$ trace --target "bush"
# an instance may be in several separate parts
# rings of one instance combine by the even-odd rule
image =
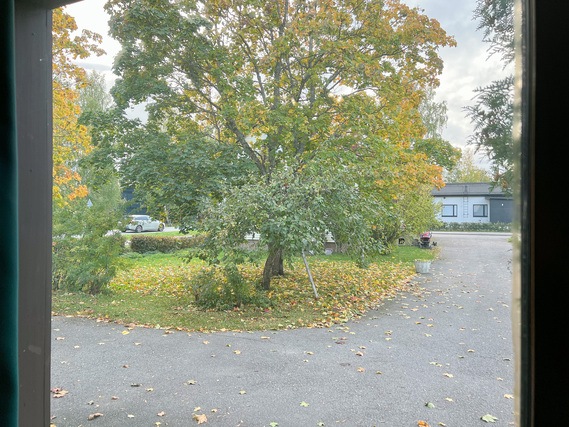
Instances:
[[[132,237],[130,245],[132,252],[141,253],[141,254],[151,252],[169,253],[184,249],[192,248],[200,244],[203,240],[203,236],[183,236],[179,237],[173,236],[160,236],[143,235]]]
[[[221,267],[212,267],[206,268],[192,278],[188,283],[188,287],[195,297],[195,302],[198,307],[205,309],[210,309],[227,310],[247,304],[266,307],[270,305],[268,298],[260,294],[255,285],[243,277],[237,266],[230,264]]]
[[[120,195],[118,184],[110,183],[95,191],[88,194],[93,206],[88,206],[87,199],[76,198],[63,205],[54,205],[53,223],[54,237],[52,247],[53,260],[52,273],[52,288],[70,291],[84,291],[93,294],[101,292],[110,282],[116,273],[118,258],[124,251],[125,238],[119,232],[109,235],[108,230],[112,230],[122,217]]]
[[[469,231],[492,232],[511,232],[511,224],[501,223],[441,223],[432,229],[432,231]]]

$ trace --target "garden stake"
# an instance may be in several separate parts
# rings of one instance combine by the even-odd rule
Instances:
[[[302,254],[306,270],[309,278],[315,295],[315,299],[319,299],[316,287],[308,265],[307,260],[305,254],[303,249]]]

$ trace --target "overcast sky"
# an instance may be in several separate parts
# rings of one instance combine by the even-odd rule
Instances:
[[[457,47],[440,49],[440,54],[444,61],[444,71],[440,78],[441,83],[437,93],[436,101],[446,101],[448,108],[448,125],[442,136],[456,147],[464,148],[468,137],[472,132],[472,126],[466,117],[463,108],[473,102],[474,89],[487,84],[511,72],[512,68],[503,70],[498,58],[488,58],[487,50],[488,45],[481,41],[482,33],[476,30],[477,22],[472,20],[472,13],[476,4],[475,0],[408,0],[404,3],[423,8],[429,17],[438,20],[447,34],[455,36]],[[101,57],[93,57],[79,64],[86,69],[94,69],[105,74],[109,87],[115,78],[111,70],[114,57],[121,46],[108,35],[107,16],[103,8],[106,0],[84,0],[67,7],[65,11],[75,18],[79,29],[87,29],[101,34],[104,39],[103,48],[108,54]],[[480,166],[486,166],[486,162],[482,160]]]

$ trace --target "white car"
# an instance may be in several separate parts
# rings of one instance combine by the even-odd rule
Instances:
[[[165,225],[161,222],[152,218],[147,215],[130,215],[131,219],[129,223],[125,226],[125,231],[134,231],[138,233],[148,231],[156,231],[160,232],[164,230]]]

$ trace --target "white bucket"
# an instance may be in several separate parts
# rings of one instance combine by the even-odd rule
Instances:
[[[416,272],[419,273],[423,273],[421,274],[427,273],[429,272],[431,261],[421,260],[416,260],[414,261]]]

